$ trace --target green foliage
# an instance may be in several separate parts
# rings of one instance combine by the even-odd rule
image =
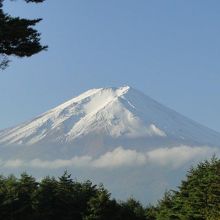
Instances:
[[[134,220],[132,219],[143,220],[145,219],[145,211],[143,207],[140,203],[140,202],[132,198],[130,198],[125,202],[121,202],[121,219]]]
[[[79,220],[114,220],[112,219],[121,220],[127,219],[134,220],[144,220],[145,211],[139,202],[132,199],[130,199],[126,202],[118,203],[115,199],[111,199],[110,193],[101,184],[100,186],[94,185],[89,181],[82,182],[74,181],[66,171],[62,176],[57,179],[53,177],[45,177],[39,183],[31,176],[25,173],[21,174],[20,179],[12,175],[8,177],[0,176],[0,219],[9,220],[52,220],[56,219],[65,220],[70,220],[74,219]]]
[[[9,62],[8,57],[10,56],[25,57],[29,57],[42,51],[43,50],[47,49],[47,46],[42,46],[40,42],[40,33],[33,27],[42,20],[40,19],[26,19],[18,17],[13,17],[5,13],[2,8],[3,6],[3,0],[0,0],[0,69],[5,69],[8,65]],[[31,2],[40,3],[45,0],[24,0],[28,3]]]
[[[35,200],[35,210],[37,210],[37,213],[38,219],[46,219],[44,220],[56,219],[56,215],[57,209],[56,210],[57,199],[57,195],[56,190],[57,192],[57,187],[58,183],[56,179],[52,177],[45,177],[41,182],[35,194],[36,195]]]
[[[88,201],[88,210],[85,216],[84,215],[84,220],[106,220],[117,219],[117,204],[115,200],[112,200],[111,201],[109,192],[101,186],[98,191],[97,194]]]
[[[216,220],[220,219],[220,160],[214,157],[210,161],[206,161],[199,163],[196,167],[189,170],[187,175],[186,180],[182,181],[178,191],[169,192],[165,194],[164,198],[160,201],[158,206],[159,210],[157,216],[158,220],[174,219],[189,220]]]
[[[56,219],[65,220],[149,220],[220,220],[220,160],[214,157],[209,161],[200,162],[196,167],[189,170],[185,180],[181,182],[180,188],[176,191],[169,191],[165,193],[163,198],[158,202],[157,206],[148,205],[145,209],[140,202],[132,198],[119,202],[111,198],[111,195],[102,185],[98,186],[93,184],[89,181],[79,182],[72,179],[70,174],[66,172],[59,178],[49,177],[48,176],[37,182],[35,178],[25,173],[21,174],[20,179],[12,175],[7,177],[0,176],[0,219],[9,220],[52,220]]]
[[[148,205],[145,210],[145,214],[146,220],[156,220],[157,218],[158,208],[151,205]]]

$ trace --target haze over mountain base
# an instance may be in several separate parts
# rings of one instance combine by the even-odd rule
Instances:
[[[39,176],[49,174],[60,175],[64,169],[70,170],[76,177],[82,179],[91,179],[98,183],[103,182],[117,198],[125,198],[131,195],[143,201],[156,201],[165,190],[177,185],[186,170],[194,163],[211,155],[220,153],[220,134],[193,121],[164,106],[133,88],[127,86],[118,88],[103,88],[90,90],[41,115],[30,121],[17,126],[0,132],[0,162],[3,173],[27,171]]]

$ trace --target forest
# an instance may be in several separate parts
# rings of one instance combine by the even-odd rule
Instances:
[[[0,177],[0,219],[9,220],[52,220],[56,219],[65,220],[131,220],[216,220],[220,219],[220,159],[214,156],[212,159],[203,161],[196,166],[189,169],[184,180],[180,184],[177,190],[172,190],[165,192],[163,198],[154,205],[149,204],[145,206],[135,199],[130,197],[127,201],[119,201],[111,197],[110,192],[102,185],[95,185],[90,181],[80,182],[72,178],[66,170],[61,177],[57,178],[48,176],[43,178],[41,181],[37,181],[33,176],[23,173],[18,178],[13,175]]]

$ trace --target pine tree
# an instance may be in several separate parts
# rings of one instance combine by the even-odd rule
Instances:
[[[0,219],[9,220],[14,219],[15,215],[16,215],[15,211],[17,204],[18,199],[17,186],[17,178],[14,176],[12,175],[6,178],[5,177],[1,177],[0,184],[0,199],[1,197],[0,204]]]
[[[42,220],[40,219],[48,220],[52,220],[56,219],[57,206],[56,208],[56,206],[58,198],[56,193],[58,181],[53,177],[46,177],[40,182],[39,187],[36,193],[36,200],[35,207],[37,214],[36,220],[37,219]]]
[[[181,184],[178,191],[172,191],[172,193],[165,194],[164,198],[159,202],[158,209],[157,219],[160,220],[172,219],[189,220],[215,220],[220,219],[220,160],[214,157],[209,161],[207,160],[198,164],[197,166],[189,170],[185,180]]]
[[[47,49],[47,46],[42,46],[40,42],[40,33],[33,27],[43,19],[26,19],[18,17],[13,17],[3,12],[3,1],[5,0],[0,0],[0,69],[4,69],[8,66],[9,60],[9,56],[25,57],[29,57],[42,51]],[[45,0],[25,0],[27,3],[31,2],[40,3]]]
[[[17,204],[15,212],[16,214],[16,219],[27,220],[31,219],[35,219],[36,214],[35,211],[34,207],[36,192],[38,188],[38,184],[35,179],[35,178],[25,173],[23,173],[17,183],[17,190],[16,188],[17,194]]]
[[[117,220],[118,218],[118,213],[117,204],[115,200],[111,200],[110,197],[110,193],[102,186],[100,186],[96,195],[89,200],[88,205],[88,209],[85,216],[84,216],[83,220],[110,220],[114,219]]]
[[[145,216],[146,214],[144,209],[140,202],[132,198],[130,198],[125,202],[121,202],[121,208],[120,219],[135,220],[145,220],[146,216]]]

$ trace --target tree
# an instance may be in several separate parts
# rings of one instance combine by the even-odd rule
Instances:
[[[120,219],[135,220],[145,220],[145,211],[143,207],[140,202],[132,198],[130,198],[125,202],[121,202],[121,208]]]
[[[66,172],[59,178],[50,177],[46,177],[38,183],[33,177],[24,173],[18,178],[12,175],[8,177],[0,176],[0,219],[9,220],[52,220],[56,219],[69,220],[75,219],[78,220],[167,220],[216,220],[220,219],[220,160],[214,157],[209,161],[205,161],[200,163],[195,167],[189,170],[185,180],[181,182],[178,190],[165,192],[164,197],[158,203],[156,207],[151,205],[144,208],[140,202],[132,198],[124,202],[119,202],[111,198],[111,194],[101,185],[100,186],[94,185],[89,181],[81,183],[72,179],[70,174]]]
[[[39,19],[41,18],[35,19],[26,19],[18,17],[13,17],[3,11],[3,1],[5,0],[0,0],[0,69],[4,69],[8,66],[9,62],[9,56],[24,57],[29,57],[42,51],[47,49],[47,46],[43,46],[40,42],[41,38],[40,39],[41,34],[33,27],[43,19]],[[30,2],[35,3],[40,3],[45,0],[25,0],[25,2],[30,3]]]
[[[45,177],[40,183],[36,195],[36,199],[35,208],[37,211],[37,219],[41,219],[50,220],[56,219],[57,203],[58,198],[57,197],[57,188],[58,184],[57,180],[53,177]]]
[[[176,219],[185,220],[215,220],[220,219],[220,160],[214,157],[209,161],[207,160],[198,164],[196,167],[189,170],[185,180],[181,184],[178,191],[171,191],[165,194],[164,198],[159,202],[158,209],[157,220],[167,220]]]
[[[83,220],[110,220],[115,219],[115,220],[119,219],[118,216],[118,209],[117,202],[113,199],[112,201],[110,198],[110,193],[102,186],[100,186],[95,196],[91,197],[91,198],[88,203],[88,206],[86,214]]]
[[[157,215],[157,220],[176,220],[180,219],[175,215],[174,209],[173,211],[174,203],[174,196],[176,195],[171,192],[173,191],[167,191],[166,193],[165,191],[164,197],[160,200],[158,205],[159,207],[159,211]]]
[[[0,219],[8,220],[10,219],[14,219],[15,213],[15,208],[17,205],[18,198],[17,193],[17,178],[14,176],[12,175],[6,178],[1,176],[0,183]]]
[[[17,186],[17,202],[16,211],[16,218],[24,220],[35,219],[36,214],[34,206],[35,200],[36,192],[38,188],[38,184],[35,179],[35,178],[25,173],[23,173],[18,181]]]
[[[157,216],[156,218],[158,212],[158,208],[150,204],[151,205],[149,205],[146,207],[145,212],[146,220],[157,220]]]

